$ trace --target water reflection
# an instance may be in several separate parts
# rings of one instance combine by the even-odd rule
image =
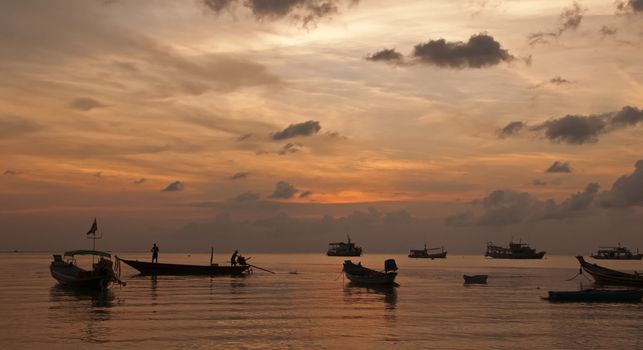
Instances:
[[[366,286],[350,282],[344,286],[344,294],[347,301],[354,302],[360,302],[366,300],[372,300],[374,296],[376,299],[383,300],[387,309],[392,310],[396,309],[397,299],[397,288],[393,286]]]
[[[106,322],[111,319],[110,310],[114,305],[115,297],[111,289],[103,291],[87,289],[72,289],[57,285],[50,289],[50,300],[49,315],[50,325],[57,328],[62,328],[63,330],[60,334],[67,338],[75,338],[84,342],[95,343],[101,343],[108,342],[111,334],[111,331]]]
[[[232,278],[230,281],[230,293],[233,294],[245,294],[246,292],[245,288],[246,286],[245,280],[242,278]]]

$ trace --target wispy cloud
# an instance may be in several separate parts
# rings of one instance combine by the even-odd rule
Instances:
[[[527,36],[530,45],[534,45],[540,43],[547,43],[549,38],[557,38],[567,31],[577,29],[580,25],[583,19],[583,15],[587,10],[583,8],[575,1],[570,7],[564,9],[560,16],[560,23],[557,29],[553,31],[532,33]]]

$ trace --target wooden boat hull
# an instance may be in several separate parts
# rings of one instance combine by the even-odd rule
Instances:
[[[92,275],[92,271],[85,271],[78,268],[72,265],[64,266],[55,266],[53,263],[50,267],[50,272],[53,278],[62,286],[76,288],[101,290],[109,287],[112,282],[112,277],[108,275]],[[82,271],[81,275],[77,272]]]
[[[159,263],[143,262],[135,260],[118,259],[138,271],[143,275],[206,275],[210,276],[221,275],[237,276],[242,275],[248,271],[250,267],[249,265],[226,266],[212,265],[195,265],[175,264]]]
[[[580,263],[582,270],[590,274],[594,279],[597,284],[636,287],[643,288],[643,275],[637,273],[633,274],[622,272],[586,262],[582,256],[577,256],[577,258]]]
[[[343,270],[346,276],[352,283],[362,285],[395,285],[395,279],[397,275],[396,266],[391,270],[384,272],[378,271],[363,267],[359,264],[353,264],[350,260],[346,260],[343,266]],[[390,259],[393,263],[394,266],[394,260]]]
[[[609,290],[587,289],[588,290],[576,291],[550,291],[548,299],[549,301],[560,302],[640,302],[643,298],[643,290],[634,289],[616,290]]]
[[[396,272],[383,273],[380,275],[357,275],[351,274],[346,272],[345,274],[347,278],[353,283],[360,285],[394,285],[397,274]]]
[[[463,275],[465,285],[466,284],[486,284],[487,282],[488,275]]]

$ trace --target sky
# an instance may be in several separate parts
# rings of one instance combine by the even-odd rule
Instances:
[[[147,250],[155,241],[163,251],[241,250],[259,252],[323,252],[328,242],[345,239],[347,233],[368,252],[403,252],[423,245],[444,246],[452,253],[482,254],[488,240],[502,244],[517,239],[554,254],[586,254],[600,246],[622,244],[643,249],[643,27],[643,1],[460,0],[448,1],[408,0],[218,0],[150,1],[102,0],[73,1],[7,0],[0,5],[0,250],[66,250],[91,246],[85,235],[95,216],[103,238],[98,246],[106,250]]]

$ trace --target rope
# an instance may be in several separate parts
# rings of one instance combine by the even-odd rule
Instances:
[[[593,281],[583,274],[582,266],[579,270],[579,272],[577,274],[570,278],[565,280],[566,281],[571,281],[578,277],[580,275],[581,275],[587,279],[589,282]]]

